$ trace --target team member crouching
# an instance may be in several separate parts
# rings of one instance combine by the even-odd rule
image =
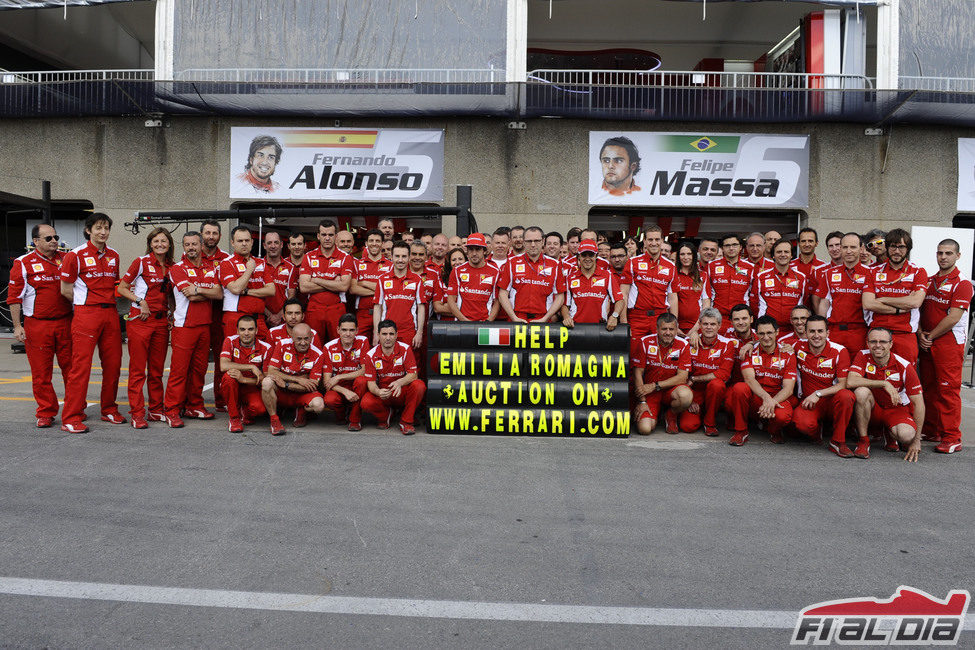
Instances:
[[[283,308],[283,316],[284,322],[280,325],[273,327],[269,330],[270,337],[269,342],[273,348],[280,341],[293,338],[293,328],[298,324],[304,322],[305,312],[300,300],[296,298],[292,298],[285,301]],[[312,344],[322,349],[322,342],[319,333],[312,327]]]
[[[403,406],[399,427],[404,436],[415,433],[414,418],[416,409],[421,402],[426,390],[424,383],[417,378],[417,365],[410,346],[397,340],[396,324],[390,320],[384,320],[378,324],[379,343],[366,354],[364,364],[364,375],[368,383],[368,391],[361,399],[362,409],[376,416],[380,429],[389,429],[392,413],[390,406]]]
[[[657,317],[655,329],[657,333],[645,335],[640,342],[640,353],[633,363],[636,397],[645,400],[636,407],[637,432],[645,436],[652,433],[663,408],[667,408],[666,421],[667,432],[675,435],[678,431],[677,418],[692,403],[693,393],[686,383],[691,367],[690,345],[686,340],[676,336],[678,329],[678,318],[672,314],[664,313]]]
[[[729,391],[728,402],[733,421],[733,435],[728,444],[736,446],[743,446],[748,440],[748,420],[751,415],[766,421],[771,441],[777,444],[784,442],[782,429],[792,421],[793,408],[798,402],[793,395],[797,376],[796,357],[782,349],[776,342],[778,324],[773,317],[765,315],[757,320],[756,332],[759,344],[751,353],[742,360],[740,365],[743,382],[734,385]]]
[[[920,451],[920,439],[918,422],[924,423],[925,409],[920,382],[913,365],[903,358],[891,353],[894,335],[886,328],[871,328],[867,334],[868,350],[860,352],[852,364],[848,375],[847,386],[854,391],[856,398],[855,414],[857,431],[860,437],[854,456],[864,459],[869,458],[869,440],[868,431],[870,423],[885,426],[886,450],[897,451],[899,445],[908,445],[905,461],[916,462]]]
[[[718,407],[724,404],[727,385],[730,379],[734,363],[735,347],[728,338],[719,335],[722,318],[717,308],[709,307],[702,310],[698,320],[699,339],[695,348],[693,343],[690,349],[691,363],[691,372],[688,382],[693,392],[693,401],[680,416],[679,429],[685,432],[695,432],[701,427],[703,419],[704,432],[708,436],[717,436],[716,414]]]
[[[849,458],[853,456],[846,443],[846,432],[853,413],[855,398],[853,393],[845,387],[850,364],[849,354],[845,348],[828,340],[828,329],[825,317],[817,315],[808,317],[804,328],[809,339],[795,343],[798,377],[798,396],[802,403],[793,412],[793,424],[799,433],[818,443],[820,439],[820,422],[825,419],[833,420],[833,434],[829,447],[830,451],[843,458]]]
[[[243,432],[244,422],[249,423],[253,417],[265,412],[265,407],[261,397],[260,387],[271,352],[271,346],[257,338],[257,321],[251,314],[239,317],[237,324],[237,334],[227,337],[224,341],[220,357],[220,365],[223,372],[221,387],[226,401],[229,420],[229,431],[236,433]]]
[[[322,395],[317,391],[319,380],[317,365],[322,352],[317,346],[312,345],[312,330],[307,324],[300,323],[293,328],[293,338],[280,341],[276,344],[267,364],[266,374],[261,383],[261,397],[265,407],[270,416],[270,431],[272,435],[281,435],[286,432],[277,413],[278,406],[294,407],[296,411],[293,424],[296,428],[306,426],[306,412],[319,413],[323,411],[325,404]]]
[[[182,260],[169,268],[168,279],[172,289],[174,306],[171,339],[172,352],[169,377],[166,388],[164,401],[165,417],[171,426],[182,426],[181,411],[198,418],[209,419],[214,416],[205,410],[202,394],[209,357],[211,325],[213,312],[211,300],[221,300],[223,293],[212,264],[204,263],[201,256],[202,238],[198,232],[187,232],[182,240],[184,254]]]
[[[361,431],[361,399],[368,389],[363,366],[364,359],[369,350],[368,337],[357,334],[358,328],[356,316],[349,313],[340,317],[338,325],[339,337],[327,343],[320,358],[319,371],[321,375],[325,406],[335,412],[337,420],[341,423],[346,419],[346,408],[348,408],[348,431]]]

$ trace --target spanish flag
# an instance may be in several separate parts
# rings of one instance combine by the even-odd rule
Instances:
[[[343,148],[364,148],[369,149],[374,147],[379,132],[375,130],[345,130],[324,129],[320,130],[296,130],[288,132],[284,137],[285,147]]]

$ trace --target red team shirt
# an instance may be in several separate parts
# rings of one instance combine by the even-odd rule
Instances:
[[[749,292],[754,268],[752,264],[740,258],[735,264],[730,264],[726,259],[720,258],[711,262],[708,268],[708,275],[711,288],[712,305],[726,318],[730,315],[731,309],[738,304],[748,304]]]
[[[238,364],[252,364],[265,371],[272,349],[270,345],[256,338],[251,347],[245,347],[240,343],[239,335],[235,335],[225,338],[220,355],[220,358],[229,360]],[[256,378],[251,370],[241,372],[246,378]]]
[[[298,275],[296,266],[287,258],[283,258],[277,267],[271,265],[265,258],[265,283],[275,283],[275,293],[271,296],[264,299],[267,309],[273,314],[281,312],[287,299],[288,290],[297,289]]]
[[[928,333],[943,319],[947,316],[950,308],[961,309],[965,312],[949,333],[942,336],[953,336],[956,343],[960,345],[964,344],[967,336],[968,312],[973,296],[973,285],[971,281],[960,277],[960,270],[956,268],[945,276],[934,275],[930,279],[925,298],[921,308],[920,319],[920,328]]]
[[[291,339],[291,335],[288,331],[286,322],[269,329],[270,338],[269,343],[273,346],[286,339]],[[312,344],[321,349],[322,345],[321,338],[317,331],[310,327],[312,334]]]
[[[263,315],[265,307],[264,298],[247,295],[236,295],[230,292],[227,288],[229,284],[242,277],[246,271],[247,260],[239,255],[235,254],[220,262],[220,281],[224,289],[223,308],[224,312],[236,312]],[[261,289],[266,285],[264,261],[258,258],[253,258],[256,264],[255,268],[247,284],[248,290]]]
[[[61,266],[60,281],[74,284],[74,305],[82,305],[115,304],[115,284],[119,277],[119,254],[107,245],[101,253],[90,241],[72,250],[64,256]]]
[[[479,268],[475,268],[469,263],[464,263],[454,268],[451,273],[446,291],[446,296],[455,296],[458,308],[464,317],[472,321],[486,321],[496,298],[498,279],[501,273],[495,266],[487,264]]]
[[[267,366],[268,370],[273,367],[290,376],[297,376],[308,374],[310,379],[314,380],[318,378],[312,375],[322,353],[322,349],[311,343],[305,353],[298,353],[291,338],[278,341],[274,346],[268,360]]]
[[[415,273],[407,271],[403,277],[397,277],[392,270],[379,278],[376,293],[376,301],[381,307],[380,320],[389,319],[396,323],[397,331],[401,333],[405,331],[415,332],[417,328],[417,313],[427,302],[423,279]]]
[[[639,357],[633,365],[644,369],[643,383],[658,382],[672,378],[680,371],[686,371],[690,373],[692,364],[690,346],[684,338],[676,337],[669,348],[660,347],[658,335],[651,334],[643,337],[641,341]]]
[[[60,294],[60,269],[65,253],[56,250],[53,259],[48,259],[35,250],[16,259],[11,270],[8,291],[8,304],[20,304],[23,316],[49,320],[64,318],[71,315],[72,311],[71,303]]]
[[[816,288],[816,295],[822,299],[830,299],[830,305],[826,316],[830,324],[866,325],[862,304],[862,294],[872,271],[858,262],[852,269],[848,269],[843,265],[822,270]]]
[[[789,267],[784,275],[774,268],[759,272],[755,277],[751,290],[752,309],[759,316],[767,314],[775,318],[781,329],[789,326],[792,308],[805,302],[808,296],[808,288],[806,275]]]
[[[658,314],[669,309],[668,296],[676,291],[677,268],[673,262],[661,255],[655,262],[648,253],[628,259],[622,273],[622,284],[630,286],[627,297],[627,307],[642,312],[652,311]]]
[[[827,341],[826,345],[819,355],[812,354],[808,341],[798,341],[794,345],[797,362],[798,379],[797,392],[799,398],[803,399],[819,390],[825,390],[836,384],[838,380],[846,378],[850,367],[850,359],[848,351],[840,345]]]
[[[133,293],[140,298],[146,300],[152,314],[168,310],[168,303],[166,290],[164,286],[167,278],[167,268],[157,262],[154,255],[148,254],[135,259],[121,279],[129,284]],[[130,318],[136,318],[141,312],[136,302],[132,303],[129,313]]]
[[[355,372],[363,367],[364,359],[369,350],[369,340],[364,336],[356,336],[350,349],[345,350],[340,339],[333,339],[324,346],[317,371],[317,376],[320,377],[325,374],[332,376]],[[346,380],[339,383],[347,388],[351,388],[353,380]]]
[[[567,278],[567,290],[566,302],[571,316],[575,322],[584,323],[599,323],[607,320],[611,309],[622,296],[615,277],[611,272],[604,269],[594,269],[592,276],[588,278],[577,268],[570,272]]]
[[[357,311],[371,311],[375,302],[375,293],[378,292],[378,281],[380,277],[391,270],[391,262],[386,258],[381,256],[379,260],[371,260],[367,255],[362,258],[354,261],[355,276],[357,280],[377,283],[377,288],[373,296],[356,296],[356,304],[355,306]]]
[[[771,353],[766,353],[757,342],[750,355],[741,361],[740,366],[741,371],[750,368],[754,370],[757,381],[768,394],[774,397],[782,388],[784,381],[790,379],[797,380],[797,365],[795,355],[787,353],[777,344],[775,350]]]
[[[374,347],[366,353],[363,365],[367,381],[375,381],[380,388],[386,388],[393,382],[409,374],[418,372],[415,358],[410,347],[402,342],[396,341],[392,354],[388,356],[384,355],[380,344]]]
[[[534,264],[526,253],[511,258],[501,271],[498,283],[498,289],[507,289],[515,312],[523,314],[533,314],[540,317],[547,312],[555,295],[566,291],[565,277],[559,272],[559,261],[542,254]]]
[[[728,383],[733,371],[737,348],[730,339],[719,335],[710,345],[705,344],[702,338],[697,348],[690,347],[691,367],[691,376],[698,376],[714,373],[717,380]],[[694,386],[703,390],[703,384]]]
[[[170,267],[168,276],[174,298],[175,308],[173,312],[173,323],[175,327],[190,327],[202,325],[209,325],[212,321],[212,309],[210,300],[191,301],[180,291],[191,283],[203,288],[213,288],[218,285],[217,274],[213,267],[202,262],[200,266],[195,266],[184,256],[181,261]]]
[[[675,288],[678,299],[678,326],[684,333],[694,327],[700,315],[703,305],[704,296],[710,296],[711,290],[708,276],[706,271],[700,271],[701,285],[699,289],[693,289],[693,278],[688,274],[678,271]]]
[[[805,275],[807,279],[808,289],[809,296],[815,293],[817,278],[821,270],[827,268],[829,265],[814,255],[809,263],[802,262],[800,258],[796,258],[790,263],[790,267]]]
[[[299,269],[299,275],[308,275],[314,279],[334,280],[342,276],[356,274],[354,258],[335,247],[329,256],[322,255],[321,248],[316,248],[305,255]],[[317,307],[330,307],[343,303],[345,299],[345,294],[326,290],[309,295],[308,305],[310,309]]]
[[[927,290],[929,278],[925,270],[909,262],[905,262],[900,270],[894,270],[886,263],[872,267],[863,291],[874,293],[876,298],[893,297],[904,297],[918,290]],[[873,327],[885,327],[892,332],[909,333],[916,331],[920,316],[920,309],[914,309],[897,314],[880,314],[870,311],[866,313],[867,324]]]
[[[909,396],[921,394],[921,385],[917,374],[912,364],[898,355],[891,353],[887,365],[883,366],[878,366],[868,351],[861,351],[851,365],[849,370],[859,374],[866,379],[873,380],[885,380],[890,382],[898,393],[900,397],[899,405],[904,406],[910,403]],[[892,408],[897,405],[892,404],[890,397],[883,388],[870,388],[877,406],[881,408]]]

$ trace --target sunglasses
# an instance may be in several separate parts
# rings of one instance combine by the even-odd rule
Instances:
[[[59,241],[59,237],[58,235],[54,235],[52,236],[38,237],[38,239],[41,239],[46,242],[51,242],[52,240],[57,241]]]

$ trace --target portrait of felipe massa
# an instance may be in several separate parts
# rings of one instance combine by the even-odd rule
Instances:
[[[606,139],[600,148],[598,155],[602,180],[600,189],[606,197],[624,197],[641,189],[636,183],[636,177],[640,169],[640,157],[636,146],[630,138],[623,136],[617,136]]]
[[[271,179],[281,159],[283,148],[278,139],[269,135],[259,135],[250,142],[247,160],[243,172],[236,177],[242,188],[249,188],[258,193],[266,194],[275,192],[279,188],[279,184]]]

